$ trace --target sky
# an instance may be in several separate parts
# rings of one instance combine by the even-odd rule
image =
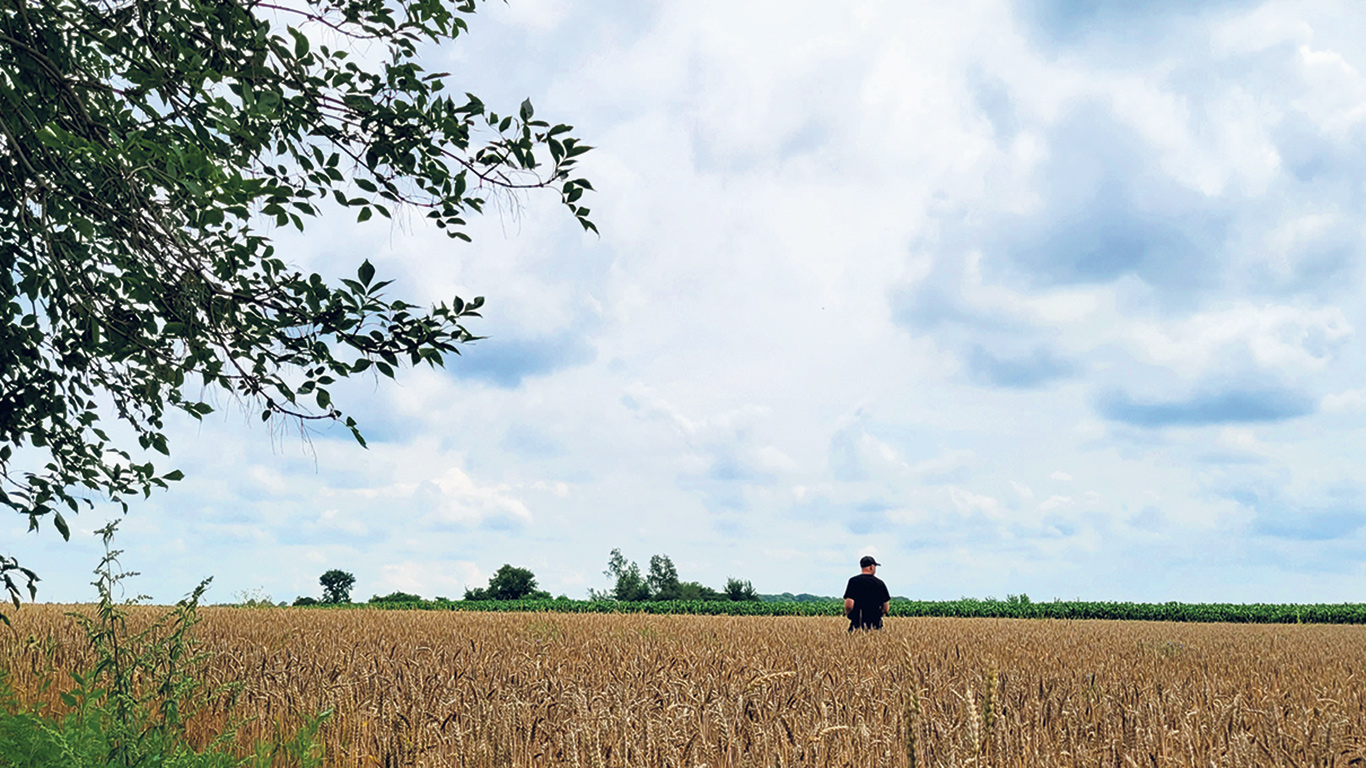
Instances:
[[[729,576],[750,580],[758,591],[839,595],[862,554],[875,554],[892,594],[927,600],[977,596],[1143,601],[1336,602],[1366,600],[1366,380],[1363,227],[1366,215],[1366,7],[1354,2],[903,2],[512,0],[481,5],[467,37],[427,52],[427,66],[506,114],[528,96],[543,119],[571,124],[594,149],[582,163],[600,236],[584,232],[553,196],[527,195],[490,208],[460,244],[419,223],[317,221],[303,237],[277,232],[281,252],[299,267],[341,277],[369,258],[397,296],[422,303],[486,296],[480,341],[442,369],[403,370],[397,383],[360,379],[333,393],[370,439],[364,450],[342,429],[272,428],[230,402],[202,423],[172,423],[172,463],[187,479],[132,506],[117,539],[133,592],[172,602],[212,575],[211,602],[321,594],[317,576],[334,567],[356,574],[355,600],[398,590],[457,598],[506,563],[531,568],[544,590],[577,598],[610,585],[603,572],[613,547],[646,568],[652,554],[670,555],[682,578],[720,587]],[[12,520],[0,542],[43,576],[39,600],[88,601],[106,506],[75,519],[71,542]]]

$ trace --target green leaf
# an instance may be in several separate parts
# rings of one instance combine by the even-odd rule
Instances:
[[[523,121],[530,121],[535,111],[529,98],[523,101],[520,106],[520,116]]]
[[[357,274],[361,284],[365,286],[369,285],[375,273],[375,267],[366,259],[359,268]]]
[[[295,57],[301,59],[308,55],[310,45],[308,38],[293,27],[289,27],[286,31],[293,37],[295,42],[294,51]]]
[[[63,517],[59,512],[53,511],[53,522],[54,526],[62,536],[64,539],[69,541],[70,535],[70,531],[67,523]]]

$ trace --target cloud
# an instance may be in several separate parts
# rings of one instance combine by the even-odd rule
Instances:
[[[1175,294],[1205,288],[1215,280],[1218,261],[1208,258],[1226,236],[1229,214],[1207,197],[1152,167],[1153,146],[1132,126],[1121,120],[1106,103],[1087,99],[1069,106],[1061,119],[1049,129],[1050,157],[1035,170],[1039,193],[1038,204],[1026,212],[1001,216],[996,226],[982,232],[988,255],[1011,268],[1016,276],[1042,285],[1109,282],[1130,275]]]
[[[379,571],[381,575],[375,587],[375,594],[383,595],[393,591],[400,591],[421,595],[429,600],[438,596],[460,599],[465,588],[482,586],[488,578],[475,563],[468,561],[430,560],[408,560],[384,564]]]
[[[1281,389],[1234,389],[1198,394],[1184,399],[1166,400],[1136,400],[1126,392],[1118,391],[1102,396],[1097,405],[1099,412],[1108,419],[1140,427],[1200,426],[1237,423],[1276,422],[1312,414],[1318,405],[1303,392]]]
[[[1119,42],[1126,51],[1141,47],[1153,48],[1161,45],[1174,28],[1193,26],[1189,19],[1228,8],[1249,7],[1255,5],[1249,0],[1209,0],[1199,3],[1184,2],[1180,0],[1153,0],[1140,4],[1116,0],[1022,0],[1015,5],[1021,18],[1045,40],[1055,45],[1073,45],[1101,38],[1106,43]]]
[[[1335,353],[1355,332],[1342,310],[1335,307],[1307,309],[1283,305],[1257,306],[1243,304],[1234,308],[1194,314],[1181,320],[1162,324],[1140,323],[1133,329],[1133,338],[1144,356],[1154,363],[1182,371],[1189,375],[1214,368],[1226,371],[1233,366],[1294,372],[1308,372],[1320,370],[1333,360]]]
[[[950,499],[959,512],[964,515],[980,514],[989,518],[1000,518],[1002,506],[998,500],[992,497],[975,493],[962,488],[952,487],[949,490]]]
[[[440,475],[414,489],[411,494],[413,502],[428,509],[427,520],[440,526],[506,528],[518,527],[531,523],[533,515],[519,497],[515,495],[512,488],[506,485],[479,485],[459,467],[450,467]]]
[[[335,509],[326,509],[320,513],[316,524],[321,528],[333,529],[355,537],[364,537],[369,533],[369,529],[364,522],[353,516],[342,513]]]
[[[1024,389],[1037,388],[1057,379],[1071,376],[1075,371],[1076,365],[1047,349],[1036,348],[1023,357],[999,357],[979,345],[974,345],[968,357],[969,372],[975,381],[994,386]]]
[[[594,352],[581,335],[565,333],[554,337],[486,339],[467,348],[458,361],[452,363],[452,373],[457,376],[484,380],[501,387],[517,389],[528,376],[543,376],[568,367],[585,364],[593,359]]]
[[[1331,414],[1338,414],[1359,413],[1366,410],[1366,387],[1346,390],[1338,393],[1325,395],[1320,402],[1320,407],[1323,412]]]
[[[1289,509],[1259,510],[1255,520],[1255,531],[1264,535],[1279,538],[1306,541],[1329,541],[1349,536],[1366,527],[1366,508],[1346,509]]]
[[[976,458],[976,453],[970,449],[946,449],[935,457],[916,463],[911,469],[915,476],[928,479],[935,478],[942,478],[955,474],[972,465]]]
[[[1072,497],[1057,495],[1052,495],[1037,506],[1042,511],[1047,511],[1059,508],[1071,506],[1075,501]]]
[[[561,456],[566,452],[563,444],[545,430],[535,425],[523,423],[515,423],[508,426],[501,442],[502,446],[513,453],[531,458],[551,458]]]

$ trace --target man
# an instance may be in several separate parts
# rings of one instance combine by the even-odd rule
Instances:
[[[849,632],[858,629],[882,629],[882,617],[888,613],[890,605],[890,595],[884,582],[875,575],[879,563],[871,556],[865,556],[860,559],[861,573],[849,579],[844,596],[845,602],[845,613],[850,619]]]

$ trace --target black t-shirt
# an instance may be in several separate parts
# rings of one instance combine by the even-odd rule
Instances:
[[[854,606],[850,614],[851,623],[881,625],[881,606],[890,601],[890,595],[884,581],[871,574],[860,574],[850,578],[843,598],[854,600]]]

